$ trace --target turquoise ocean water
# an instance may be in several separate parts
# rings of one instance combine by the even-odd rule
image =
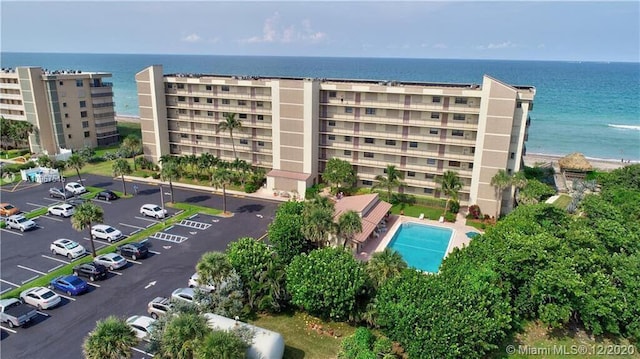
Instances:
[[[138,115],[135,73],[152,64],[163,64],[165,73],[199,73],[239,75],[361,79],[463,83],[481,83],[484,73],[510,84],[535,86],[537,90],[527,146],[528,153],[536,153],[562,155],[577,151],[594,158],[640,160],[640,63],[553,62],[533,61],[423,59],[282,57],[174,55],[73,54],[14,53],[2,52],[0,60],[1,67],[38,66],[52,70],[68,69],[112,72],[117,113],[121,115]]]

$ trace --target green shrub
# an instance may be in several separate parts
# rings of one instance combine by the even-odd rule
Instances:
[[[104,157],[93,155],[95,156],[90,157],[87,161],[88,163],[92,163],[93,164],[103,162],[105,161]]]
[[[314,198],[314,197],[318,195],[321,189],[321,186],[318,184],[316,184],[306,189],[305,194],[305,198],[308,199]]]
[[[252,193],[256,192],[259,188],[255,183],[247,182],[249,183],[245,183],[244,187],[244,191],[247,193]]]
[[[154,179],[160,179],[161,176],[159,172],[155,173],[153,173],[151,177]]]
[[[448,222],[455,222],[456,220],[456,215],[455,213],[447,212],[446,214],[445,212],[444,219]]]
[[[449,204],[449,212],[456,214],[458,213],[460,208],[460,204],[459,201],[455,200],[451,200]]]
[[[483,218],[483,216],[480,208],[477,204],[473,204],[475,205],[470,206],[468,210],[469,212],[469,216],[474,219],[479,219]]]

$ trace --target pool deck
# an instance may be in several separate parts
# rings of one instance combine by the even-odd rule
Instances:
[[[413,217],[393,215],[389,218],[387,225],[388,230],[385,235],[378,238],[370,239],[365,245],[362,251],[355,255],[359,260],[368,261],[373,253],[383,251],[387,246],[395,233],[401,224],[410,222],[424,224],[436,227],[453,229],[453,237],[448,246],[446,254],[448,255],[454,248],[462,248],[470,243],[471,239],[467,236],[467,232],[483,233],[475,228],[466,225],[466,219],[462,213],[458,213],[456,217],[456,223],[447,222],[441,223],[437,221],[426,219],[420,219]]]

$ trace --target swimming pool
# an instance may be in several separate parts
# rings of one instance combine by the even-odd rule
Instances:
[[[440,265],[446,253],[453,234],[453,230],[446,228],[437,227],[411,222],[406,223],[402,223],[394,234],[387,247],[399,252],[409,266],[427,272],[437,273]]]

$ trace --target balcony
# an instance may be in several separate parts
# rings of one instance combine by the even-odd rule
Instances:
[[[7,89],[20,90],[20,86],[19,83],[12,83],[4,82],[0,82],[0,89]]]
[[[90,82],[90,87],[95,88],[101,88],[105,87],[108,88],[113,87],[113,83],[109,82],[92,82],[91,84]]]

